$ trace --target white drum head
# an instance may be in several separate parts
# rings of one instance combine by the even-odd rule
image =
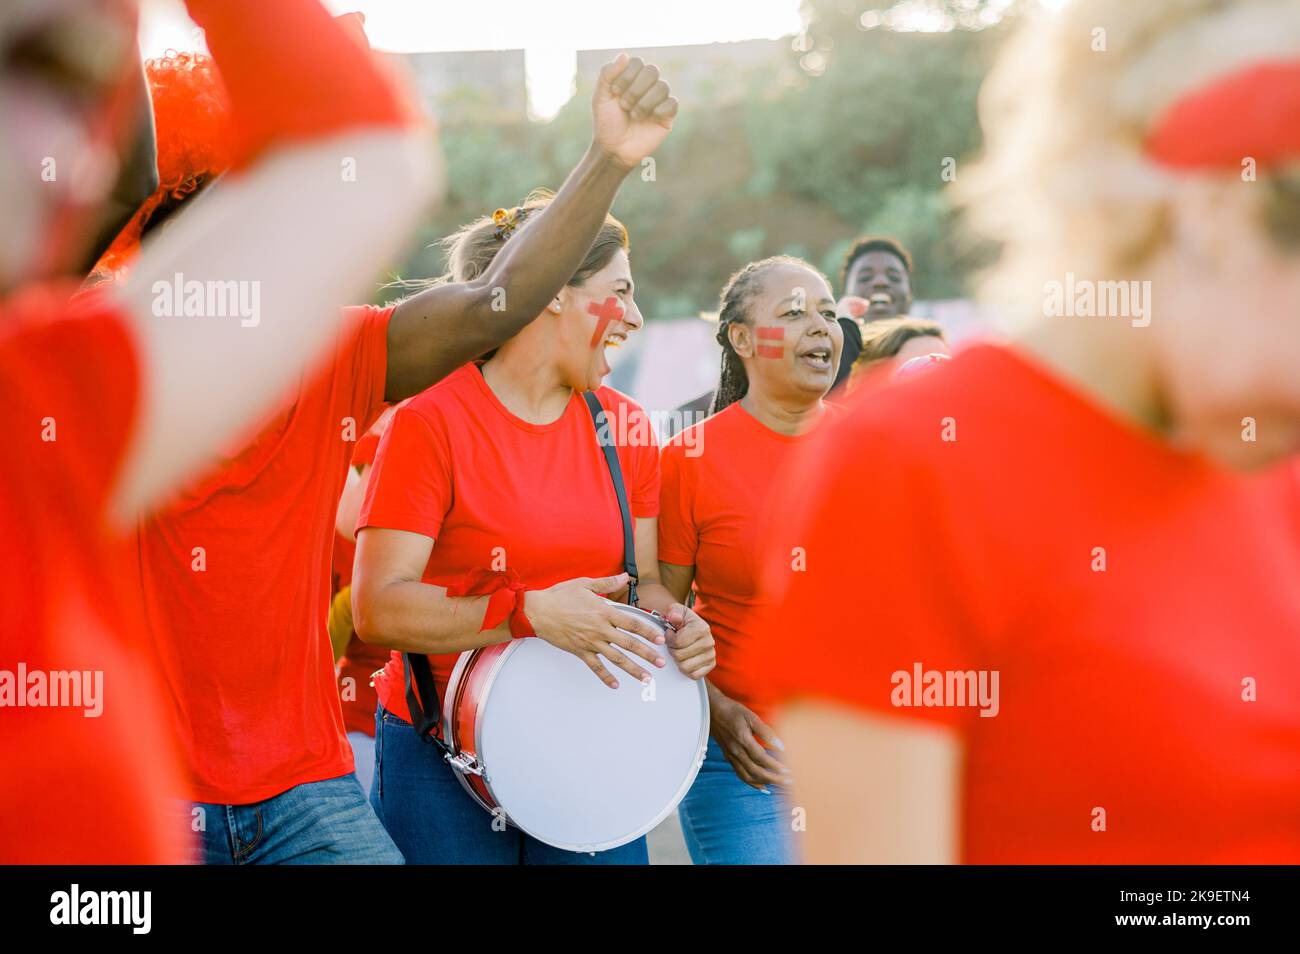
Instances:
[[[575,851],[598,851],[617,847],[645,834],[674,810],[694,779],[703,758],[709,722],[706,685],[682,675],[664,646],[655,647],[666,660],[664,668],[652,672],[654,684],[646,688],[620,669],[605,664],[621,685],[617,691],[604,686],[580,659],[536,637],[518,641],[504,659],[490,687],[477,732],[477,752],[495,798],[516,827],[552,846]]]

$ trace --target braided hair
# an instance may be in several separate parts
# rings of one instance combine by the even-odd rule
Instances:
[[[733,323],[748,324],[748,312],[753,300],[763,287],[764,276],[774,268],[780,266],[794,266],[807,269],[819,275],[820,271],[802,259],[786,255],[777,255],[748,264],[731,276],[722,291],[716,339],[722,349],[720,379],[708,412],[711,417],[745,396],[749,385],[748,377],[741,358],[730,341],[729,328]]]

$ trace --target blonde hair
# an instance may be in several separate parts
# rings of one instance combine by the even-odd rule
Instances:
[[[871,367],[882,361],[894,358],[908,341],[921,337],[935,337],[945,341],[942,326],[933,321],[903,316],[871,322],[864,331],[862,349],[852,366],[848,384],[850,391],[860,383],[860,377]]]
[[[496,256],[515,232],[527,227],[549,206],[555,195],[548,190],[535,188],[515,210],[517,225],[512,229],[501,231],[492,215],[485,215],[465,225],[439,242],[446,256],[447,272],[437,278],[416,283],[421,287],[434,284],[471,282],[485,274]],[[625,225],[608,213],[584,260],[565,284],[573,286],[580,285],[607,265],[617,252],[629,250],[629,239]]]
[[[909,340],[920,337],[934,337],[944,340],[943,326],[933,321],[908,317],[900,317],[871,322],[864,331],[862,349],[854,365],[866,366],[878,361],[894,357]]]
[[[1300,7],[1291,0],[1077,0],[1052,13],[1034,15],[1009,42],[980,92],[980,116],[986,144],[982,159],[959,174],[954,195],[972,232],[1002,245],[1001,259],[981,281],[981,295],[1019,312],[1041,308],[1043,281],[1070,271],[1089,278],[1114,277],[1141,267],[1169,238],[1169,200],[1176,175],[1143,159],[1143,144],[1153,122],[1178,99],[1214,80],[1262,60],[1300,58]],[[1252,185],[1263,225],[1278,242],[1300,244],[1300,169],[1294,166],[1264,174]]]

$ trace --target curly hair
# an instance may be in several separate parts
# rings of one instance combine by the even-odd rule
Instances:
[[[154,115],[159,187],[142,205],[96,264],[95,273],[110,276],[136,255],[142,237],[180,204],[225,171],[231,163],[233,129],[229,100],[214,62],[202,53],[169,51],[164,57],[147,60],[145,68]]]

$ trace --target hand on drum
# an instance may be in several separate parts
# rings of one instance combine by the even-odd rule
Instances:
[[[601,656],[642,683],[652,678],[647,669],[628,657],[635,654],[654,668],[662,668],[666,663],[663,657],[651,647],[620,630],[632,631],[652,643],[663,645],[664,637],[655,627],[613,609],[601,598],[601,594],[614,593],[627,586],[629,578],[625,572],[616,576],[601,578],[578,578],[560,583],[547,589],[527,591],[524,610],[538,637],[563,650],[578,656],[610,688],[618,689],[618,681],[601,662]]]
[[[787,785],[791,782],[788,768],[767,751],[767,747],[783,748],[773,729],[747,707],[718,693],[712,693],[710,709],[710,733],[717,742],[740,779],[755,788],[766,792],[768,783]]]
[[[691,609],[680,603],[674,603],[663,616],[676,630],[669,635],[668,647],[682,673],[693,679],[700,679],[713,669],[716,663],[716,654],[714,640],[708,624]]]

